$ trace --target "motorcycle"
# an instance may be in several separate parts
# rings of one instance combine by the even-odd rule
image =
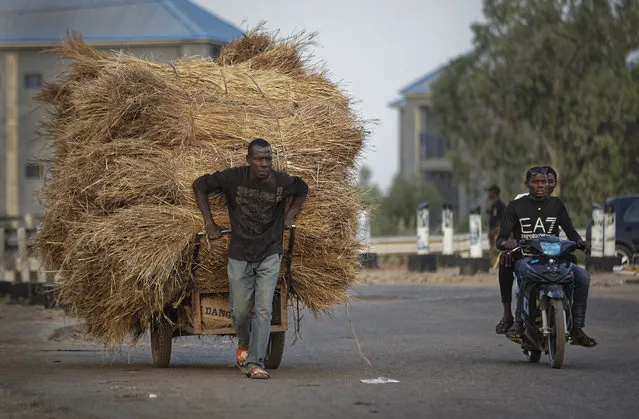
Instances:
[[[580,247],[575,241],[565,241],[553,236],[531,239],[520,240],[519,245],[511,253],[520,252],[525,259],[522,263],[526,263],[524,287],[520,289],[520,282],[515,272],[515,287],[518,298],[523,292],[523,304],[521,311],[524,328],[521,340],[515,341],[520,344],[529,362],[539,363],[542,351],[549,355],[551,368],[561,368],[564,360],[566,343],[569,339],[572,326],[572,308],[574,292],[574,277],[572,271],[572,263],[568,260],[569,254]]]

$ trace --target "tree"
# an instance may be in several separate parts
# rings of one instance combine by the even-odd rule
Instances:
[[[371,235],[376,236],[380,235],[380,226],[387,223],[386,219],[378,217],[378,209],[383,196],[377,185],[371,183],[373,171],[366,165],[360,167],[357,186],[360,192],[361,200],[370,212],[371,216]],[[385,226],[384,229],[388,229]]]
[[[390,188],[387,195],[381,200],[377,213],[377,217],[379,221],[379,235],[406,234],[415,234],[416,228],[416,211],[419,204],[426,201],[430,204],[431,212],[435,214],[441,209],[442,200],[437,190],[433,185],[420,182],[419,176],[405,177],[400,175],[396,175]]]
[[[371,181],[373,172],[372,171],[367,165],[363,165],[360,169],[359,176],[359,185],[360,189],[367,190],[371,188]]]
[[[420,183],[418,176],[406,177],[396,175],[387,194],[382,194],[377,186],[371,183],[372,170],[365,165],[360,168],[358,180],[358,189],[360,190],[362,202],[365,202],[372,214],[371,231],[371,236],[390,235],[415,234],[416,228],[416,210],[418,205],[423,202],[428,201],[432,212],[436,217],[441,207],[442,200],[437,190],[433,185]]]
[[[631,192],[639,174],[638,150],[639,146],[639,68],[626,65],[627,54],[639,46],[639,12],[636,0],[484,0],[485,23],[473,25],[475,51],[451,62],[433,87],[433,105],[441,131],[449,138],[453,147],[451,158],[456,177],[469,185],[481,173],[502,185],[505,193],[511,195],[520,190],[523,172],[527,167],[538,164],[550,164],[558,170],[562,188],[559,192],[575,218],[582,223],[589,214],[591,202],[600,202],[609,195]]]
[[[361,200],[366,203],[369,207],[373,208],[378,205],[381,199],[382,195],[377,185],[371,183],[372,176],[373,172],[367,165],[363,165],[360,169],[358,178],[358,182],[357,186],[361,194]]]

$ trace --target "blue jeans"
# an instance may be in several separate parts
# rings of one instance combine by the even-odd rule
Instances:
[[[239,347],[248,349],[247,365],[249,369],[257,366],[263,368],[270,335],[273,297],[279,274],[282,255],[273,254],[258,262],[250,262],[237,260],[229,258],[227,269],[229,281],[230,302],[233,324],[238,339]],[[250,314],[251,307],[255,309],[255,318],[251,321]]]
[[[573,263],[572,270],[574,277],[574,290],[572,311],[573,323],[573,328],[583,328],[585,325],[585,321],[590,280],[590,276],[586,270]],[[517,261],[515,265],[515,270],[520,291],[517,297],[517,306],[515,314],[515,320],[522,321],[521,314],[523,303],[523,291],[526,278],[525,279],[526,265],[532,259],[529,257],[524,257]]]

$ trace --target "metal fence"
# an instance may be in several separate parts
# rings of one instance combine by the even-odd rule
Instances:
[[[372,237],[370,241],[370,248],[365,250],[369,253],[386,254],[414,254],[417,250],[417,237],[413,235],[409,236]],[[470,248],[470,234],[466,233],[455,234],[453,240],[454,252],[463,257],[468,257]],[[431,235],[429,238],[429,251],[432,253],[442,253],[442,235]],[[482,249],[485,253],[489,250],[489,242],[486,234],[483,234],[481,239]],[[585,237],[585,229],[578,229],[580,236]],[[562,232],[559,236],[566,240],[565,234]]]
[[[33,303],[44,303],[45,297],[43,296],[44,284],[53,282],[46,274],[34,252],[36,231],[25,226],[16,228],[8,228],[0,227],[0,295],[9,295],[12,300],[18,300],[25,299]]]

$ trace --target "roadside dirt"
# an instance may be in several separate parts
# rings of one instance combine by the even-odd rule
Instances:
[[[498,282],[497,271],[492,269],[489,273],[479,273],[473,276],[467,276],[459,275],[459,268],[453,268],[441,269],[436,272],[431,273],[427,272],[422,273],[410,272],[404,267],[389,267],[385,266],[380,269],[368,269],[362,270],[359,274],[358,283],[363,285],[406,284],[444,284],[491,285],[497,286]],[[617,273],[595,274],[591,276],[591,287],[607,287],[621,285],[628,282],[628,280],[639,280],[639,272],[631,273],[626,272],[622,273]]]

